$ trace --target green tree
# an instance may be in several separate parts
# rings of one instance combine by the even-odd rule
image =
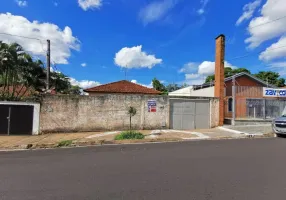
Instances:
[[[161,83],[158,79],[154,78],[152,81],[152,84],[153,88],[157,90],[162,92],[163,93],[167,92],[165,85]]]
[[[215,75],[210,75],[206,77],[205,83],[209,83],[214,81],[215,79]]]
[[[1,99],[14,100],[19,99],[24,96],[27,91],[32,89],[37,91],[43,84],[42,80],[43,74],[43,67],[42,62],[38,60],[34,61],[30,55],[26,53],[20,45],[15,43],[11,44],[7,44],[0,41],[0,86],[2,87],[1,92]]]
[[[167,93],[172,92],[189,86],[189,85],[185,83],[181,85],[174,83],[173,83],[166,85],[162,84],[158,79],[154,78],[152,81],[152,84],[153,88],[157,90],[162,92],[162,94],[169,94]]]
[[[171,92],[184,88],[189,86],[189,85],[185,83],[181,85],[177,84],[173,83],[175,84],[169,84],[165,86],[167,92]]]
[[[43,92],[45,90],[46,72],[44,68],[43,63],[39,60],[34,60],[31,55],[25,52],[23,48],[18,44],[15,43],[9,44],[0,41],[0,88],[1,86],[0,94],[0,98],[6,100],[20,100],[27,92],[31,93],[31,91],[39,92]],[[51,86],[55,88],[58,93],[69,94],[80,94],[80,88],[72,86],[67,76],[61,73],[55,72],[51,72]]]
[[[70,80],[70,78],[61,72],[57,72],[57,71],[55,72],[51,72],[50,75],[50,82],[51,88],[54,88],[57,93],[66,94],[70,94],[77,95],[81,94],[81,89],[79,86],[75,86],[71,85]]]
[[[189,84],[185,83],[183,83],[180,88],[180,89],[184,88],[189,87]]]
[[[169,84],[166,86],[166,90],[169,92],[171,92],[181,89],[181,87],[177,84]]]
[[[233,75],[244,72],[250,74],[252,73],[247,69],[245,68],[238,68],[236,69],[231,70],[233,71]]]
[[[225,73],[225,78],[230,77],[234,75],[239,73],[244,72],[251,74],[251,72],[245,68],[241,68],[233,69],[229,67],[226,67],[225,70],[224,75]],[[205,83],[207,83],[211,82],[215,80],[215,75],[210,75],[206,77]]]
[[[132,117],[136,115],[137,111],[136,108],[132,107],[129,107],[128,111],[130,123],[130,128],[129,126],[130,133],[132,129]]]
[[[270,71],[260,71],[259,73],[255,74],[256,77],[268,83],[269,84],[277,86],[277,87],[281,87],[285,86],[285,80],[284,78],[280,78],[280,77],[279,73]]]
[[[83,89],[78,86],[71,86],[70,91],[69,89],[69,94],[77,95],[81,95],[82,91],[82,90]]]

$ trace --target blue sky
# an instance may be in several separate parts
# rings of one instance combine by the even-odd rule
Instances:
[[[43,58],[45,50],[45,40],[50,38],[52,45],[52,60],[54,68],[72,77],[72,83],[85,87],[121,80],[125,78],[125,68],[127,72],[127,79],[145,85],[149,85],[154,77],[167,83],[180,83],[197,84],[202,83],[205,77],[214,71],[214,62],[215,37],[222,33],[226,35],[226,65],[232,67],[244,67],[249,69],[254,73],[260,70],[271,70],[279,72],[282,76],[286,75],[285,67],[286,45],[286,18],[278,19],[285,15],[286,11],[285,0],[243,0],[237,1],[215,0],[47,0],[43,1],[35,0],[2,0],[0,10],[0,32],[28,37],[39,38],[41,41],[0,34],[0,40],[19,43],[36,57]],[[247,55],[244,59],[236,57]]]

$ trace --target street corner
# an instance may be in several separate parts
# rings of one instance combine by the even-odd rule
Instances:
[[[271,125],[272,124],[267,123],[265,124],[247,125],[227,125],[220,127],[218,127],[216,128],[223,132],[227,132],[231,134],[235,137],[241,137],[256,138],[260,138],[275,137],[275,133],[274,135]]]

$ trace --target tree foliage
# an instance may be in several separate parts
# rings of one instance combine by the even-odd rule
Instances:
[[[269,84],[277,86],[277,87],[281,87],[285,86],[285,80],[284,78],[280,78],[280,77],[279,73],[270,71],[260,71],[259,73],[255,74],[256,77],[268,83]]]
[[[282,87],[285,86],[285,79],[280,77],[279,73],[270,71],[261,71],[258,73],[253,75],[262,80],[270,84],[274,85],[278,87]],[[251,74],[251,73],[248,69],[244,68],[240,68],[234,69],[227,67],[225,69],[225,78],[230,77],[234,75],[243,72],[247,72],[245,73]],[[211,75],[206,78],[205,83],[207,83],[211,82],[215,80],[215,75]]]
[[[158,80],[159,79],[154,78],[152,81],[152,84],[153,88],[157,90],[162,92],[162,94],[169,94],[167,93],[172,92],[189,86],[189,85],[185,83],[182,85],[174,84],[176,83],[165,85]]]
[[[251,73],[248,69],[244,68],[241,68],[233,69],[229,67],[226,67],[225,70],[224,75],[225,73],[225,78],[230,77],[234,75],[239,73],[244,72],[251,74]],[[206,77],[205,83],[207,83],[211,82],[215,80],[215,75],[210,75]]]
[[[128,108],[128,111],[130,123],[130,127],[129,128],[131,132],[132,126],[132,117],[136,115],[137,111],[136,108],[131,106],[131,107]]]
[[[23,48],[19,44],[15,43],[9,44],[0,41],[0,98],[3,100],[21,100],[28,92],[30,95],[34,95],[30,93],[40,93],[45,91],[46,79],[46,70],[41,60],[36,60],[32,58],[32,56],[25,52]],[[50,80],[51,84],[51,88],[53,88],[59,93],[70,94],[68,93],[76,94],[80,91],[78,87],[73,87],[70,83],[69,78],[63,74],[58,72],[51,72]]]
[[[157,90],[162,92],[166,92],[166,86],[165,88],[164,84],[161,83],[158,79],[154,78],[152,81],[152,84],[153,88]]]

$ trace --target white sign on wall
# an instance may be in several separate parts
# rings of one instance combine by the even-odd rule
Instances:
[[[285,89],[281,89],[269,88],[263,87],[263,96],[266,97],[286,97],[286,87]]]

